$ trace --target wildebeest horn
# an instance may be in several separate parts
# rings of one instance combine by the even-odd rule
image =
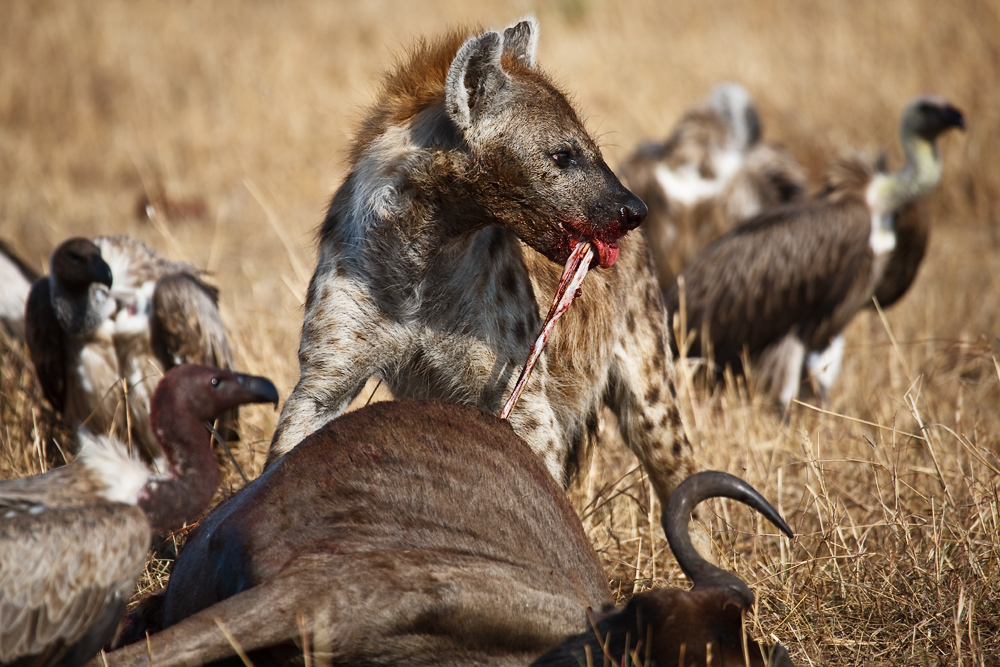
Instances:
[[[694,584],[694,588],[727,588],[736,594],[744,609],[748,609],[753,605],[754,596],[751,590],[739,577],[708,562],[696,551],[691,542],[688,526],[692,511],[700,502],[713,497],[727,497],[741,502],[758,511],[790,538],[794,535],[783,519],[764,497],[746,482],[728,473],[717,471],[705,471],[690,476],[679,485],[671,495],[666,510],[662,515],[662,524],[670,547],[683,571]]]

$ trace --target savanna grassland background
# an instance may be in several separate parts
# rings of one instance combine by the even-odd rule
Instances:
[[[285,397],[297,379],[296,356],[305,289],[315,262],[314,237],[329,198],[344,176],[347,144],[383,70],[417,38],[462,22],[500,28],[532,11],[540,21],[539,62],[573,97],[613,168],[643,139],[664,137],[685,106],[703,99],[713,84],[732,79],[748,87],[760,107],[766,137],[782,142],[818,177],[826,161],[842,147],[886,147],[892,166],[901,162],[896,130],[907,100],[924,91],[942,94],[966,112],[969,131],[947,135],[941,143],[946,173],[930,204],[934,227],[928,256],[910,293],[883,317],[863,312],[847,330],[847,356],[827,414],[797,405],[788,423],[736,385],[706,389],[684,372],[681,390],[685,419],[702,465],[742,475],[774,501],[797,533],[791,543],[743,507],[716,500],[707,515],[721,559],[757,591],[757,613],[749,622],[756,637],[781,640],[799,665],[1000,665],[1000,178],[1000,2],[903,0],[818,2],[634,0],[367,2],[57,2],[14,0],[0,3],[0,233],[42,271],[54,246],[66,236],[127,233],[210,272],[222,292],[221,305],[239,368],[272,377]],[[571,493],[619,594],[683,582],[655,520],[659,512],[630,453],[614,443],[595,452]],[[0,478],[35,473],[59,459],[56,445],[66,441],[39,397],[20,347],[3,342]],[[251,476],[260,470],[277,412],[245,409],[244,437],[236,456]],[[145,590],[163,583],[167,563],[151,560]],[[230,465],[224,495],[243,484]]]

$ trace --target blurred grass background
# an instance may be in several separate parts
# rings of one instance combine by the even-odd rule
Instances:
[[[51,249],[66,236],[128,233],[212,273],[240,369],[270,376],[286,397],[298,377],[296,354],[304,294],[315,260],[314,237],[329,198],[344,176],[347,145],[382,72],[417,38],[460,23],[502,27],[531,12],[540,20],[539,62],[571,96],[614,168],[641,140],[666,137],[680,112],[725,79],[745,84],[759,105],[766,137],[784,143],[816,179],[835,151],[858,147],[885,147],[894,167],[902,161],[896,133],[902,107],[916,94],[935,91],[964,109],[969,131],[943,138],[944,178],[929,204],[934,226],[928,257],[909,295],[882,320],[875,312],[861,314],[847,331],[847,357],[829,415],[798,407],[788,425],[735,384],[712,390],[683,375],[685,418],[703,465],[743,475],[776,503],[799,535],[791,544],[737,505],[715,502],[707,526],[716,536],[722,558],[757,590],[759,609],[751,625],[757,636],[786,643],[798,665],[1000,665],[1000,505],[996,486],[1000,477],[1000,307],[1000,1],[957,0],[946,4],[915,0],[804,2],[713,0],[566,0],[469,3],[456,0],[340,2],[64,2],[13,0],[3,4],[0,30],[0,233],[43,272]],[[658,512],[632,456],[616,445],[600,449],[571,493],[620,594],[681,582],[655,521]],[[42,405],[20,348],[4,340],[0,364],[0,477],[37,473],[54,455],[42,450],[64,437]],[[253,474],[260,469],[277,413],[246,409],[246,430],[238,457]],[[148,587],[162,582],[161,565],[154,564]],[[225,493],[240,485],[230,473]]]

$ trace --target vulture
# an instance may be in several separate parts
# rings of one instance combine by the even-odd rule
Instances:
[[[813,199],[772,209],[746,221],[711,244],[686,267],[665,296],[676,330],[696,334],[688,353],[696,357],[710,353],[719,369],[728,365],[741,372],[744,354],[752,361],[755,384],[785,406],[797,395],[804,363],[827,363],[826,373],[817,377],[824,399],[836,374],[844,344],[840,334],[854,316],[880,293],[896,298],[906,289],[899,286],[915,273],[913,243],[912,205],[936,187],[943,167],[936,148],[936,138],[950,128],[965,128],[962,112],[938,96],[920,96],[906,106],[901,120],[901,138],[907,163],[892,174],[879,162],[856,154],[840,159],[829,168],[824,189]]]
[[[83,665],[112,638],[143,567],[152,536],[178,528],[197,517],[208,505],[218,486],[219,472],[206,422],[226,410],[245,403],[278,403],[277,391],[269,380],[204,366],[182,365],[170,370],[160,382],[151,400],[152,419],[167,466],[164,473],[154,473],[111,436],[93,436],[85,428],[78,431],[82,441],[78,457],[67,465],[33,477],[0,482],[0,665]]]
[[[649,214],[642,227],[650,243],[661,288],[667,290],[676,276],[693,257],[713,240],[743,220],[769,208],[801,199],[807,183],[805,171],[783,147],[762,140],[759,115],[747,90],[738,84],[724,83],[712,89],[707,103],[688,109],[666,141],[646,143],[626,160],[621,169],[626,185],[647,204]]]
[[[25,306],[31,286],[39,277],[38,273],[21,258],[8,243],[0,239],[0,326],[11,338],[24,339]]]
[[[93,433],[115,432],[122,441],[136,445],[147,461],[160,465],[161,452],[149,421],[149,399],[161,374],[180,363],[200,363],[225,368],[232,367],[232,357],[217,305],[218,290],[203,282],[200,271],[188,264],[168,261],[138,240],[118,235],[94,239],[72,238],[62,243],[50,258],[50,274],[33,283],[26,307],[26,338],[32,360],[45,397],[73,429],[85,424]],[[235,413],[226,417],[227,424],[235,418]]]

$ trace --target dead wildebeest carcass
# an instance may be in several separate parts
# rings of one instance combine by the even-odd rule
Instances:
[[[526,665],[548,652],[544,664],[575,664],[589,640],[588,608],[601,617],[596,630],[611,637],[609,648],[618,661],[627,647],[645,656],[648,643],[658,665],[681,653],[702,666],[710,643],[714,664],[744,665],[741,615],[754,598],[742,580],[707,563],[692,548],[686,533],[691,507],[703,498],[723,494],[751,505],[788,533],[776,511],[746,484],[724,473],[701,474],[678,488],[664,517],[672,547],[696,587],[691,591],[663,590],[639,594],[618,613],[611,608],[606,575],[562,489],[507,423],[474,408],[442,402],[381,402],[341,417],[307,438],[264,474],[213,511],[192,534],[172,573],[164,604],[164,631],[107,656],[108,665],[195,665],[233,656],[238,645],[256,665],[297,663],[306,647],[315,659],[350,665]],[[759,649],[751,642],[750,665],[766,665]]]

